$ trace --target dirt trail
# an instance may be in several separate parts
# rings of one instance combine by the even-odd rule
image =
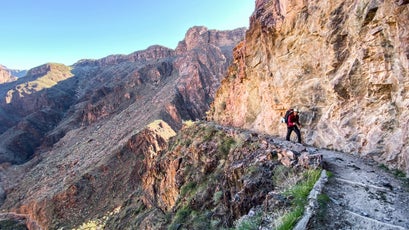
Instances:
[[[324,187],[322,193],[328,195],[327,205],[320,208],[311,219],[308,225],[307,229],[368,229],[384,230],[385,229],[409,229],[409,185],[402,180],[397,179],[394,175],[381,169],[377,163],[350,155],[324,150],[319,150],[323,155],[324,165],[327,170],[332,173]]]

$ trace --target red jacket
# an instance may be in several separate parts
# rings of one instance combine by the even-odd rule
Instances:
[[[299,116],[297,115],[294,114],[296,113],[291,113],[288,118],[288,122],[287,126],[289,127],[293,127],[297,124],[300,125],[299,120]]]

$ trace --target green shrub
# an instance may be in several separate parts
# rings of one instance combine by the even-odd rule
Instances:
[[[394,175],[399,178],[406,178],[406,175],[404,171],[403,173],[403,171],[398,169],[394,169],[393,172]]]
[[[288,230],[292,229],[300,217],[303,215],[304,209],[303,207],[296,207],[292,212],[288,213],[284,216],[282,220],[282,224],[276,229],[278,230]]]
[[[168,229],[173,230],[179,229],[182,224],[186,222],[187,218],[189,217],[191,213],[191,209],[188,207],[184,207],[180,209],[176,212],[176,213],[171,225],[170,225]]]
[[[231,148],[231,146],[235,144],[235,140],[232,138],[230,137],[228,137],[222,141],[223,142],[219,144],[218,149],[219,152],[225,155],[228,154]]]
[[[210,215],[208,211],[201,213],[193,211],[191,215],[193,217],[192,220],[192,229],[211,229],[211,222],[209,218]]]
[[[257,212],[254,216],[247,216],[246,218],[242,219],[236,223],[236,225],[235,229],[240,230],[255,230],[259,229],[259,227],[262,221],[262,214],[261,212]]]
[[[223,191],[218,191],[214,193],[213,196],[213,201],[216,206],[218,202],[219,203],[220,200],[223,196]]]
[[[212,139],[212,138],[216,132],[216,130],[212,127],[206,127],[204,131],[203,139],[204,141],[208,141]]]
[[[187,147],[191,145],[192,144],[192,140],[188,138],[188,139],[185,140],[184,146]]]
[[[181,197],[183,197],[187,195],[189,193],[196,188],[197,184],[196,182],[192,181],[190,182],[189,182],[181,187],[180,194]]]
[[[295,170],[292,168],[290,168],[280,164],[275,167],[273,171],[273,175],[272,178],[273,182],[277,188],[285,189],[290,187],[294,185],[298,180],[299,176],[297,176]]]
[[[326,173],[326,174],[328,178],[331,178],[335,175],[333,173],[327,170]]]

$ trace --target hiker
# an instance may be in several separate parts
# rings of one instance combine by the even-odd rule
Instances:
[[[289,141],[290,141],[290,137],[292,132],[294,131],[296,134],[298,139],[298,143],[301,143],[301,133],[299,127],[301,128],[301,125],[299,121],[299,117],[298,112],[300,112],[296,109],[294,109],[291,113],[290,111],[287,120],[287,131],[286,140]]]

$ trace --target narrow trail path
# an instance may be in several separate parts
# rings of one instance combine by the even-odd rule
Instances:
[[[388,172],[380,168],[375,162],[353,156],[332,151],[322,150],[318,150],[323,156],[325,168],[332,174],[329,178],[323,189],[321,199],[324,197],[326,205],[323,205],[314,215],[310,220],[307,229],[356,229],[362,230],[366,229],[385,230],[398,230],[409,229],[409,185]]]

